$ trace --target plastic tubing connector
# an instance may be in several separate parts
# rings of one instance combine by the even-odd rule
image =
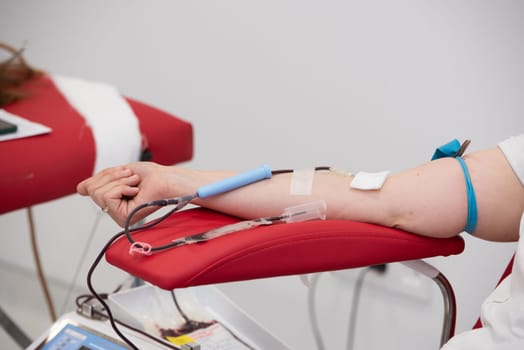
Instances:
[[[266,165],[261,166],[261,167],[242,173],[235,175],[211,184],[201,187],[197,191],[197,196],[200,198],[205,198],[229,191],[265,179],[271,178],[272,174],[271,169]]]

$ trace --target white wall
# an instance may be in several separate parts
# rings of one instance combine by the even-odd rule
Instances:
[[[472,139],[472,150],[493,146],[498,140],[523,131],[524,53],[524,2],[515,1],[333,1],[290,0],[268,1],[170,1],[102,0],[84,1],[50,0],[46,1],[2,0],[0,7],[0,39],[18,47],[27,41],[26,57],[33,64],[48,71],[113,84],[124,94],[152,104],[193,122],[195,130],[195,157],[188,165],[201,168],[247,169],[268,162],[273,168],[333,165],[351,170],[399,170],[428,160],[435,147],[453,138]],[[394,295],[379,288],[369,288],[361,308],[357,345],[367,349],[398,348],[406,349],[437,348],[441,307],[437,291],[430,289],[424,301]],[[222,289],[258,320],[295,349],[313,349],[305,303],[306,291],[295,276],[223,285]],[[74,196],[34,207],[46,272],[56,278],[70,281],[97,212],[85,199]],[[510,257],[514,245],[489,243],[466,237],[466,251],[458,257],[430,259],[452,280],[459,301],[458,331],[469,329],[477,317],[480,305]],[[331,348],[343,348],[352,284],[327,273],[321,280],[320,292],[324,297],[319,305],[323,329]],[[0,260],[32,269],[23,210],[0,216],[0,230],[5,243],[0,249]],[[116,227],[104,217],[97,232],[84,268]],[[100,273],[101,285],[109,287],[122,274],[107,266]]]

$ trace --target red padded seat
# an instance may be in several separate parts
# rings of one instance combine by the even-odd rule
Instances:
[[[158,287],[168,290],[190,286],[336,270],[439,256],[447,256],[462,253],[465,244],[461,237],[446,239],[429,238],[382,226],[352,221],[327,220],[263,226],[233,233],[207,242],[181,246],[148,255],[129,255],[130,244],[124,235],[115,241],[106,252],[106,260],[111,264]],[[239,221],[237,218],[202,208],[194,208],[176,213],[154,227],[132,234],[135,241],[148,243],[154,246],[164,245],[179,237],[197,233]]]

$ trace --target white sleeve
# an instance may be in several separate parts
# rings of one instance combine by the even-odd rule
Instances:
[[[498,146],[502,151],[523,185],[524,187],[524,134],[519,135],[511,137],[499,143]]]
[[[510,276],[506,277],[484,302],[481,309],[481,318],[483,327],[458,334],[450,340],[441,350],[520,350],[524,349],[524,239],[524,214],[520,223],[520,238],[514,260],[512,272]]]

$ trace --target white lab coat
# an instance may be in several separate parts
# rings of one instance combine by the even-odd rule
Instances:
[[[502,282],[484,302],[481,309],[481,319],[484,327],[459,334],[449,340],[441,350],[524,350],[524,212],[520,224],[520,237],[513,265],[512,273]],[[500,143],[499,147],[504,153],[524,187],[524,134],[519,136],[510,138]]]

